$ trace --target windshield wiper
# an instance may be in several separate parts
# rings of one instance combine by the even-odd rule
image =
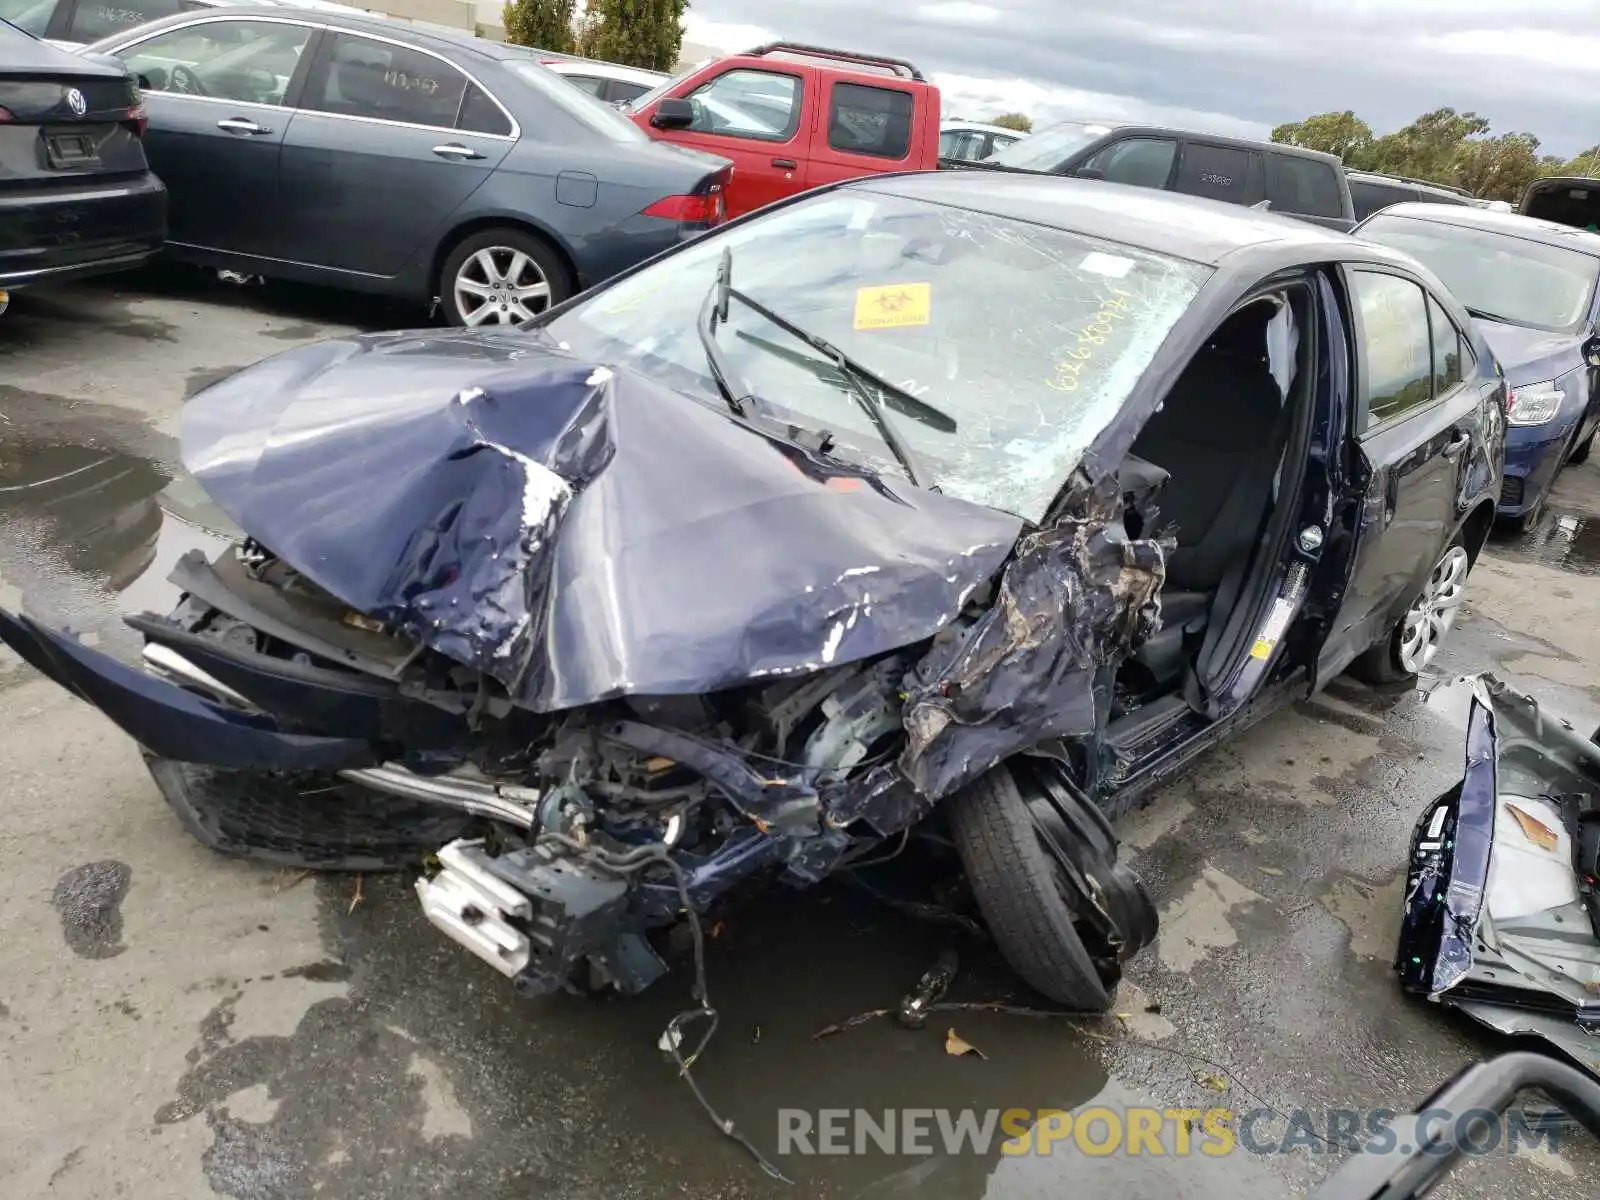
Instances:
[[[731,252],[725,249],[702,316],[702,341],[708,341],[708,360],[720,354],[713,337],[707,338],[707,326],[713,336],[718,322],[726,319],[729,299],[735,299],[794,338],[818,352],[834,366],[914,485],[923,486],[914,453],[884,412],[886,405],[942,432],[953,433],[958,428],[954,418],[887,381],[822,338],[798,326],[731,285]],[[718,378],[718,387],[729,397],[730,389]],[[719,372],[718,364],[712,362],[714,376]]]
[[[1486,320],[1504,324],[1517,325],[1521,323],[1502,315],[1469,306],[1464,306],[1469,315],[1476,319]]]
[[[736,377],[716,339],[716,332],[719,325],[727,319],[728,311],[729,280],[731,273],[731,251],[724,250],[712,288],[708,292],[699,315],[698,332],[714,382],[731,411],[740,416],[746,416],[748,403],[752,398],[747,389],[735,384]]]

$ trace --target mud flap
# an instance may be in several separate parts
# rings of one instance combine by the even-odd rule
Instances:
[[[305,771],[333,771],[378,765],[380,760],[373,744],[358,739],[318,737],[281,732],[267,717],[224,709],[188,691],[123,664],[29,618],[0,610],[0,639],[44,675],[98,709],[150,753],[162,758],[234,769]]]

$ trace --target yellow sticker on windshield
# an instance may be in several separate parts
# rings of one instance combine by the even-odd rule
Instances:
[[[857,290],[854,320],[854,329],[863,330],[929,325],[931,317],[931,283],[910,283],[884,286],[863,287]]]

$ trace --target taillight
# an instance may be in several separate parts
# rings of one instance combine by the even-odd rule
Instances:
[[[642,210],[642,215],[663,219],[702,224],[710,224],[721,219],[721,193],[714,194],[676,195],[664,197]]]
[[[135,136],[142,139],[148,129],[148,118],[147,111],[143,103],[128,108],[124,123],[130,126]]]
[[[8,123],[16,120],[15,116],[7,109],[0,106],[0,123]]]

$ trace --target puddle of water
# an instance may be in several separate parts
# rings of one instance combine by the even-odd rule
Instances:
[[[777,1161],[781,1110],[804,1110],[815,1123],[833,1109],[848,1152],[823,1155],[822,1126],[811,1129],[816,1154],[790,1153],[780,1163],[806,1194],[876,1194],[913,1165],[924,1195],[980,1197],[1010,1135],[997,1127],[984,1153],[972,1153],[971,1143],[948,1154],[937,1114],[923,1112],[920,1152],[886,1154],[870,1133],[860,1151],[854,1144],[860,1111],[879,1127],[891,1118],[899,1135],[917,1110],[946,1110],[945,1122],[958,1121],[964,1109],[981,1125],[992,1109],[1069,1110],[1093,1100],[1107,1083],[1105,1068],[1068,1022],[968,1012],[934,1014],[922,1030],[907,1030],[889,1015],[817,1040],[818,1030],[868,1010],[894,1007],[946,945],[960,944],[963,964],[947,1000],[1048,1004],[1027,992],[991,951],[937,926],[909,920],[843,886],[801,893],[773,892],[732,913],[708,949],[708,981],[721,1024],[695,1075],[718,1111]],[[681,1155],[682,1185],[715,1189],[738,1159],[695,1151],[716,1135],[681,1083],[656,1055],[631,1054],[617,1116],[657,1146]],[[604,1012],[599,1006],[566,1010],[562,1019],[612,1045],[653,1045],[668,1014],[685,1007],[681,979],[668,978],[661,988]],[[950,1028],[986,1056],[952,1056],[944,1045]]]
[[[80,631],[108,623],[113,613],[170,610],[178,593],[165,578],[182,554],[197,547],[210,553],[221,547],[231,530],[186,478],[176,480],[158,463],[117,450],[84,445],[6,439],[0,447],[0,582],[12,600],[18,592],[26,609]]]
[[[1600,576],[1600,517],[1575,506],[1559,506],[1553,501],[1535,527],[1518,538],[1497,538],[1490,544],[1496,557],[1538,563],[1583,576]]]

